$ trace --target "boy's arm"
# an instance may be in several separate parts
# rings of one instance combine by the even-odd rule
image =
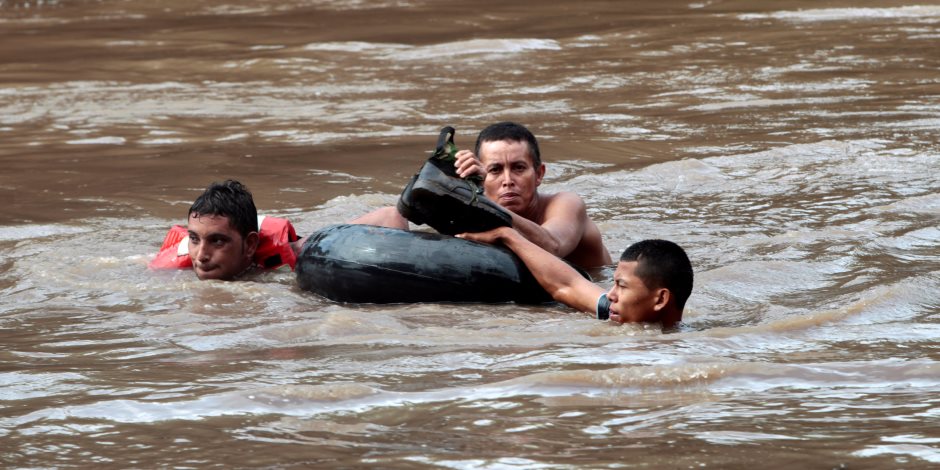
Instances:
[[[516,254],[525,264],[543,288],[557,301],[584,312],[595,314],[598,299],[605,291],[585,278],[565,262],[527,239],[514,229],[507,227],[500,227],[487,232],[461,234],[457,237],[480,242],[491,243],[501,242]]]

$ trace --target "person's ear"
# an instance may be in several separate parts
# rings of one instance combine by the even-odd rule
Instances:
[[[546,167],[544,163],[541,163],[537,169],[536,170],[536,176],[537,174],[536,182],[536,186],[540,185],[544,176],[546,171]]]
[[[672,301],[672,295],[671,291],[667,288],[663,288],[654,289],[654,299],[653,310],[657,312],[663,312],[669,305],[671,299]]]
[[[665,288],[658,288],[655,293],[653,310],[660,315],[660,321],[664,327],[669,328],[673,327],[677,323],[681,321],[682,311],[678,309],[673,304],[673,295],[669,289]]]
[[[259,233],[253,231],[248,234],[244,239],[245,247],[245,253],[249,258],[253,258],[256,252],[259,245],[260,239]]]

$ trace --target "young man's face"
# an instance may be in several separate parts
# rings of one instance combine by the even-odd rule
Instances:
[[[610,313],[619,315],[624,322],[659,322],[662,311],[657,309],[658,289],[649,289],[641,278],[637,277],[635,272],[638,265],[638,261],[619,261],[614,274],[614,285],[608,293],[608,299],[611,303],[610,308]]]
[[[229,217],[216,215],[204,215],[196,216],[191,213],[188,220],[189,246],[189,254],[192,260],[194,269],[199,279],[203,280],[212,279],[229,280],[240,274],[251,266],[258,241],[258,236],[256,232],[252,232],[245,238],[231,225]]]
[[[490,199],[509,210],[521,214],[531,207],[534,201],[537,188],[540,184],[545,171],[544,165],[535,168],[529,154],[528,144],[521,141],[500,140],[483,142],[480,147],[479,157],[486,174],[484,181],[484,194]]]

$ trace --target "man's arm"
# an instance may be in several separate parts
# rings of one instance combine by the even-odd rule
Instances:
[[[501,242],[516,254],[525,264],[543,288],[557,301],[584,312],[594,315],[598,299],[605,291],[600,287],[585,278],[565,262],[527,239],[515,229],[507,227],[500,227],[487,232],[461,234],[457,237],[475,241],[489,243]]]
[[[353,224],[372,225],[384,227],[402,229],[406,230],[409,228],[408,221],[398,212],[396,207],[392,206],[388,206],[370,212],[346,223]]]

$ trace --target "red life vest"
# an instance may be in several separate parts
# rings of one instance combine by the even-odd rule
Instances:
[[[274,270],[287,265],[292,271],[296,264],[296,256],[290,244],[298,238],[292,225],[288,220],[274,217],[258,216],[259,234],[259,244],[254,256],[255,263],[262,268]],[[150,269],[183,269],[192,267],[192,260],[189,255],[188,248],[188,231],[186,227],[179,225],[174,225],[166,236],[159,252],[149,265]]]

